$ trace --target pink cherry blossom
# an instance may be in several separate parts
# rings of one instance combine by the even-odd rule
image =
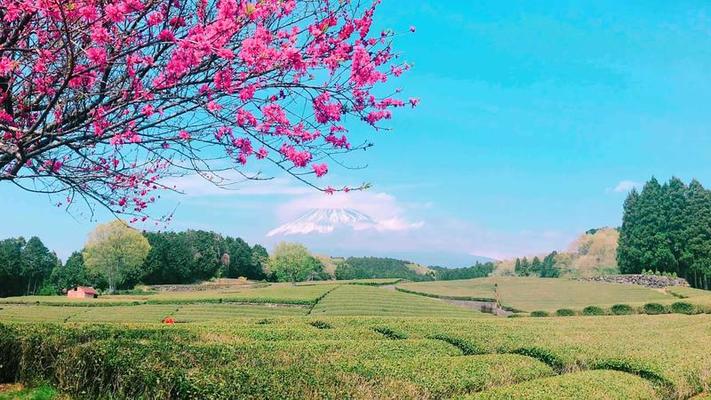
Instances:
[[[327,164],[312,164],[312,168],[317,177],[321,177],[327,173],[328,172],[328,168]]]
[[[0,180],[45,181],[47,194],[56,194],[63,205],[69,193],[92,199],[135,221],[143,221],[146,208],[155,201],[164,179],[190,171],[218,175],[219,171],[201,171],[215,165],[251,169],[250,163],[276,163],[276,170],[313,182],[328,172],[328,165],[313,161],[333,158],[368,145],[351,145],[349,129],[364,134],[357,124],[378,128],[393,116],[393,109],[418,105],[419,99],[381,95],[395,90],[382,85],[390,79],[402,79],[410,64],[396,61],[398,54],[390,47],[396,38],[391,30],[375,32],[373,28],[379,1],[320,0],[312,8],[292,0],[192,0],[74,0],[70,1],[0,0],[5,29],[14,35],[12,47],[4,48],[0,57],[0,76],[7,85],[0,89],[0,103],[7,105],[0,110]],[[323,189],[328,193],[358,189],[340,185]]]

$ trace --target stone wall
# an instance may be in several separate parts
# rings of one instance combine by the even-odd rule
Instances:
[[[629,275],[610,275],[586,278],[582,278],[579,280],[613,283],[638,285],[650,288],[663,288],[669,286],[689,286],[688,282],[682,278],[673,278],[664,276],[631,274]]]

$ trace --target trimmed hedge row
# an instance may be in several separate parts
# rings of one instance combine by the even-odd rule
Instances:
[[[705,313],[711,313],[711,309],[703,309],[691,303],[679,301],[668,305],[657,303],[647,303],[640,307],[634,307],[627,304],[616,304],[607,309],[597,306],[587,306],[580,312],[570,309],[559,309],[552,315],[562,317],[581,315],[586,316],[621,315],[646,314],[650,315],[671,314],[669,313],[691,315]],[[543,310],[537,310],[529,313],[529,317],[548,317],[552,314]]]
[[[46,384],[76,399],[204,399],[208,400],[333,398],[367,399],[372,398],[448,398],[493,386],[509,384],[552,375],[553,371],[543,363],[525,357],[495,354],[458,358],[458,351],[445,341],[418,338],[403,340],[345,340],[299,341],[266,339],[259,341],[230,340],[228,331],[206,331],[198,327],[161,327],[141,329],[123,325],[106,326],[0,325],[0,373],[3,381],[21,382],[29,386]],[[369,330],[376,329],[382,334],[402,336],[407,330],[381,325],[381,321],[374,320]],[[301,319],[300,329],[311,332],[316,329]],[[267,330],[278,329],[281,322],[275,320]],[[209,337],[215,343],[205,344]],[[329,322],[337,330],[339,325]]]

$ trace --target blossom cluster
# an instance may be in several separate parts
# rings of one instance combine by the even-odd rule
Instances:
[[[168,0],[80,0],[53,2],[30,0],[0,0],[3,33],[0,49],[0,180],[43,182],[48,193],[67,191],[104,203],[115,212],[140,215],[156,198],[152,191],[163,189],[161,179],[176,173],[213,168],[216,160],[239,169],[253,160],[267,160],[300,179],[324,177],[330,169],[322,159],[370,144],[352,145],[348,127],[358,120],[376,128],[407,102],[390,96],[380,97],[378,88],[410,67],[391,49],[392,31],[374,32],[373,20],[379,1],[368,4],[346,0],[224,0],[210,1]],[[415,107],[420,100],[409,99],[409,105]]]

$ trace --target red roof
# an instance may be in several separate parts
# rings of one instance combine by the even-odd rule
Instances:
[[[76,291],[81,291],[87,294],[95,295],[97,293],[95,289],[91,287],[84,287],[78,286],[80,287],[77,287]]]

